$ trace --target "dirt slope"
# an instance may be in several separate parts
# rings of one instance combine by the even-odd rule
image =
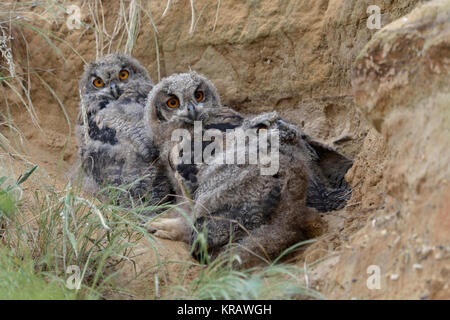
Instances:
[[[323,0],[289,1],[221,1],[216,23],[217,2],[195,0],[195,28],[190,34],[191,16],[190,2],[174,0],[163,18],[166,1],[151,1],[151,12],[159,34],[155,34],[148,17],[142,17],[140,31],[133,53],[148,69],[153,80],[158,81],[158,68],[162,76],[191,69],[204,74],[215,83],[225,103],[245,113],[275,110],[316,138],[333,146],[356,161],[346,178],[355,189],[347,209],[325,215],[317,227],[318,241],[292,260],[301,265],[325,257],[310,273],[311,285],[327,297],[339,299],[360,298],[449,298],[450,247],[449,130],[449,68],[450,50],[449,1],[432,1],[410,13],[421,2],[416,0],[390,1]],[[40,71],[42,79],[52,87],[67,111],[66,115],[53,95],[37,80],[32,90],[32,98],[42,130],[37,130],[18,100],[10,92],[14,120],[24,134],[30,161],[35,162],[60,186],[65,183],[64,174],[75,161],[76,145],[72,131],[78,109],[78,82],[84,63],[68,45],[60,44],[61,56],[33,33],[24,31],[31,59],[26,61],[24,44],[17,40],[14,52],[19,69]],[[90,30],[69,30],[64,23],[48,25],[88,61],[96,56],[95,37]],[[182,243],[162,241],[164,259],[188,259],[187,247]],[[149,271],[127,285],[141,298],[153,284],[154,275]],[[377,4],[382,9],[382,31],[367,29],[367,6]],[[370,264],[381,268],[381,290],[369,290],[366,284]],[[142,255],[136,259],[138,271],[152,265],[156,259],[142,243]],[[119,4],[108,2],[105,15],[108,28],[112,31]],[[120,280],[123,284],[135,276],[132,264],[123,266]],[[82,6],[84,21],[92,23],[86,6]],[[159,65],[156,58],[155,37],[159,45]],[[168,266],[169,275],[179,271]],[[2,133],[13,135],[3,128]]]

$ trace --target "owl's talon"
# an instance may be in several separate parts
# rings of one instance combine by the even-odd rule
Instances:
[[[180,240],[185,237],[185,223],[182,218],[161,218],[157,221],[153,221],[149,223],[146,227],[154,236],[175,241]]]
[[[161,230],[159,230],[155,232],[154,235],[155,236],[159,238],[171,240],[177,240],[174,235],[169,232]]]

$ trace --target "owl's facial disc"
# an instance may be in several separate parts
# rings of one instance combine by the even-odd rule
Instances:
[[[209,108],[216,106],[215,98],[208,85],[203,81],[201,81],[195,90],[191,90],[185,94],[185,102],[188,118],[192,121],[198,121],[203,119],[203,114],[208,111]]]
[[[125,66],[110,66],[107,71],[103,69],[107,68],[98,68],[95,73],[91,73],[91,80],[90,85],[92,89],[100,93],[113,99],[118,99],[122,93],[126,91],[131,84],[130,81],[134,80],[133,79],[133,71]]]
[[[138,61],[127,55],[116,53],[106,55],[86,65],[80,83],[81,94],[91,99],[93,97],[107,101],[116,100],[122,96],[124,92],[140,90],[147,91],[147,88],[151,89],[152,85],[151,81],[145,69]]]
[[[150,98],[153,112],[153,119],[163,122],[182,122],[192,125],[194,121],[201,121],[207,119],[210,115],[212,109],[216,109],[221,106],[220,99],[214,86],[209,80],[193,72],[189,73],[184,73],[176,74],[164,79],[154,88]]]
[[[194,90],[196,92],[183,92],[179,94],[173,94],[163,90],[156,96],[154,103],[159,113],[158,119],[165,121],[169,121],[175,119],[191,124],[198,119],[199,115],[203,109],[203,101],[205,98],[203,91]]]
[[[177,107],[173,108],[171,106],[173,99],[172,101],[173,97],[167,101],[167,104],[169,108],[169,112],[178,119],[184,122],[192,124],[193,122],[197,120],[197,114],[196,105],[190,100],[185,98],[185,99],[181,98],[181,100],[177,98],[176,98],[179,102]]]

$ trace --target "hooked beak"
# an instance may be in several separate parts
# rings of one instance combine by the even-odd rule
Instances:
[[[192,103],[189,102],[187,105],[188,113],[188,117],[193,121],[195,121],[197,116],[197,113],[195,107]]]
[[[120,95],[119,89],[117,85],[113,80],[110,84],[110,91],[112,96],[116,99],[118,99]]]

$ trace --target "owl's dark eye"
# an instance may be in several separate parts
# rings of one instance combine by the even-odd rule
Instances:
[[[122,70],[119,72],[119,76],[120,80],[126,80],[128,78],[129,74],[130,73],[126,70]]]
[[[194,97],[198,102],[199,102],[203,100],[204,98],[204,93],[202,91],[198,90],[196,92],[195,90]]]
[[[93,85],[98,88],[100,88],[104,86],[104,83],[102,79],[101,78],[97,78],[93,81]]]
[[[170,98],[167,102],[167,106],[170,108],[177,108],[179,105],[179,99],[177,97],[174,97]]]

